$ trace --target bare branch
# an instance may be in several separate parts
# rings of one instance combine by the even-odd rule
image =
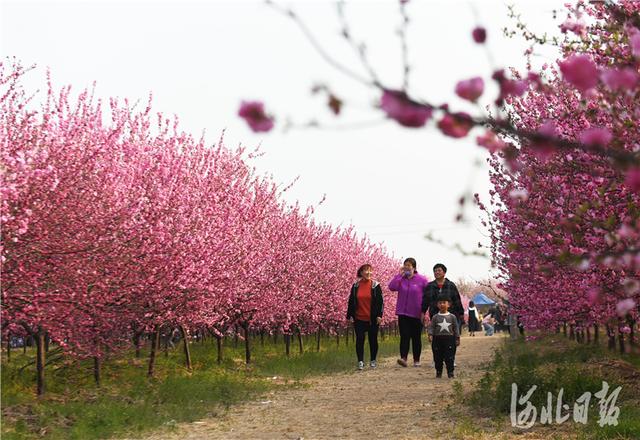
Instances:
[[[365,43],[359,43],[353,39],[352,33],[349,27],[348,22],[344,13],[344,8],[347,3],[343,0],[342,0],[337,3],[337,12],[342,28],[341,32],[342,36],[354,50],[357,54],[363,66],[369,74],[373,85],[379,88],[383,88],[374,69],[371,65],[367,57],[367,49]]]
[[[407,43],[406,34],[409,22],[409,17],[406,10],[406,2],[399,2],[400,12],[402,17],[402,21],[398,31],[401,43],[402,54],[403,70],[403,84],[402,89],[406,91],[409,86],[409,81],[410,67],[408,59],[408,47]]]
[[[381,87],[379,83],[367,79],[343,65],[329,55],[314,36],[304,21],[291,9],[280,6],[269,0],[266,0],[266,4],[272,7],[279,12],[292,19],[300,28],[307,39],[326,62],[344,74],[361,83],[367,86]]]
[[[310,120],[305,123],[295,123],[288,119],[287,119],[282,131],[286,132],[292,129],[320,129],[336,131],[345,131],[363,129],[381,125],[390,121],[386,118],[378,118],[374,119],[343,124],[332,124],[330,125],[324,124],[314,119]]]

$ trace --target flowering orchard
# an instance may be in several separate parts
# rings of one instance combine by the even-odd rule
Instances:
[[[519,131],[542,133],[553,139],[524,140],[517,151],[505,144],[503,150],[492,158],[493,206],[491,217],[494,256],[499,269],[509,277],[505,287],[528,328],[552,328],[567,324],[580,338],[590,337],[593,326],[604,326],[610,339],[628,333],[633,344],[640,302],[640,169],[638,158],[640,147],[640,31],[639,2],[620,3],[620,10],[599,2],[589,5],[579,5],[569,11],[563,27],[567,35],[562,43],[563,58],[556,65],[544,66],[540,74],[546,81],[522,96],[509,98],[510,116]],[[558,147],[564,141],[579,142],[581,147]]]
[[[571,334],[588,341],[604,325],[611,346],[618,342],[624,352],[626,339],[634,345],[640,309],[640,23],[640,2],[583,2],[566,5],[564,21],[558,26],[564,37],[538,37],[519,21],[518,28],[531,44],[525,55],[527,71],[496,69],[490,76],[499,88],[499,95],[485,103],[485,80],[480,76],[459,81],[452,93],[488,111],[477,115],[452,110],[450,103],[436,105],[411,93],[407,86],[411,69],[407,55],[406,30],[410,23],[411,1],[399,0],[398,7],[403,22],[398,33],[403,57],[403,87],[384,85],[368,60],[365,42],[356,41],[344,16],[344,1],[337,7],[341,22],[340,36],[358,52],[360,65],[368,74],[366,78],[319,49],[320,54],[347,76],[371,88],[379,99],[375,109],[409,130],[433,124],[445,136],[461,139],[476,133],[476,142],[491,153],[489,161],[493,186],[490,202],[475,199],[480,208],[486,211],[491,238],[492,261],[504,283],[514,310],[529,329],[570,328]],[[254,130],[269,131],[276,119],[266,112],[262,103],[243,103],[239,113]],[[538,45],[556,45],[560,59],[535,70],[530,61]],[[480,50],[491,36],[479,25],[469,35]],[[328,96],[330,109],[337,114],[345,101],[323,86]],[[292,9],[275,6],[309,34],[309,28]],[[315,48],[317,42],[309,37]]]
[[[195,333],[222,337],[232,329],[243,329],[249,362],[249,336],[257,332],[286,334],[333,333],[345,327],[346,299],[358,265],[368,262],[374,266],[378,279],[389,280],[399,265],[382,247],[357,236],[352,228],[336,228],[312,219],[313,210],[283,202],[283,189],[270,179],[256,174],[249,163],[256,153],[227,149],[221,141],[213,147],[180,131],[177,122],[153,113],[150,106],[138,112],[126,101],[109,100],[108,109],[87,90],[72,99],[69,87],[56,92],[49,82],[43,105],[35,105],[20,84],[27,71],[17,62],[0,64],[2,152],[2,333],[5,341],[14,334],[34,337],[37,349],[38,393],[44,392],[45,346],[50,340],[69,356],[94,359],[94,373],[98,382],[104,355],[139,346],[143,338],[151,335],[152,346],[149,362],[149,375],[153,375],[160,334],[178,328],[186,341]],[[383,322],[392,322],[395,298],[389,295]]]

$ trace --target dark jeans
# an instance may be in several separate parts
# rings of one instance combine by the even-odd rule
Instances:
[[[365,332],[368,332],[368,337],[370,352],[370,360],[376,360],[378,349],[378,344],[377,335],[379,326],[376,324],[372,324],[368,321],[354,320],[354,327],[356,335],[356,352],[358,361],[364,361],[364,348]]]
[[[410,342],[411,342],[414,362],[419,362],[420,360],[422,346],[421,337],[423,326],[419,318],[415,318],[402,315],[398,315],[398,323],[400,335],[400,357],[406,360],[408,355]]]
[[[453,374],[456,349],[456,341],[455,336],[444,335],[442,336],[434,336],[432,340],[432,349],[436,372],[441,375],[443,368],[443,361],[446,365],[448,375]]]

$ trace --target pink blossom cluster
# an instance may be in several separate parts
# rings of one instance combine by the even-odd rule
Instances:
[[[635,40],[640,33],[633,23],[619,21],[619,12],[604,3],[580,4],[581,13],[590,16],[589,25],[576,14],[563,25],[563,30],[570,30],[564,42],[563,59],[546,73],[547,85],[529,90],[525,95],[506,98],[511,110],[510,118],[520,131],[538,133],[540,137],[516,145],[487,133],[477,141],[491,151],[492,209],[488,210],[491,222],[494,262],[503,274],[510,300],[526,327],[548,329],[566,323],[581,327],[601,323],[627,331],[637,323],[640,307],[640,184],[638,161],[640,146],[640,115],[639,84],[640,54]],[[620,2],[627,16],[640,16],[640,2]]]
[[[128,101],[110,100],[107,112],[89,90],[72,99],[69,87],[56,92],[49,83],[47,96],[39,109],[21,86],[25,70],[17,63],[0,65],[2,147],[0,161],[3,176],[1,213],[2,313],[3,335],[45,332],[72,355],[101,357],[104,351],[129,346],[134,335],[151,331],[161,326],[185,326],[188,330],[202,329],[220,335],[236,324],[267,332],[291,332],[334,331],[345,326],[347,297],[359,264],[372,263],[377,280],[389,280],[400,265],[383,247],[357,236],[352,228],[338,228],[313,220],[313,210],[285,204],[280,187],[269,178],[256,174],[250,163],[257,154],[242,149],[230,150],[221,141],[212,147],[180,130],[177,121],[153,113],[150,104],[142,111],[134,111]],[[394,321],[395,298],[384,289],[387,304],[383,322]]]

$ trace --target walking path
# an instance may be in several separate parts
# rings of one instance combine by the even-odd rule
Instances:
[[[502,341],[502,336],[485,337],[480,334],[474,338],[463,336],[457,355],[456,379],[435,379],[435,370],[431,366],[431,353],[427,344],[422,367],[418,368],[397,366],[395,358],[382,359],[377,369],[367,369],[363,372],[356,371],[307,380],[309,386],[271,393],[257,400],[232,407],[227,413],[219,417],[180,425],[173,431],[150,434],[147,439],[342,439],[353,438],[416,439],[485,438],[473,429],[482,427],[483,419],[476,419],[471,415],[466,419],[474,421],[471,425],[461,422],[459,411],[464,411],[459,402],[454,404],[458,412],[447,408],[454,400],[453,383],[459,381],[465,390],[472,389],[483,374],[482,365],[490,360],[495,347]],[[512,438],[516,433],[503,432],[486,438]],[[518,438],[536,439],[536,433],[519,433]]]

